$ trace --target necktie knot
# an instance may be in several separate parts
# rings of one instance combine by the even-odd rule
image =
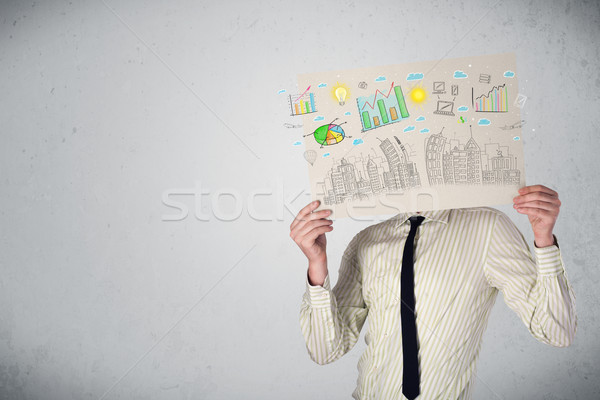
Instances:
[[[421,216],[411,216],[409,219],[411,226],[411,230],[416,230],[421,223],[425,220],[425,217]]]

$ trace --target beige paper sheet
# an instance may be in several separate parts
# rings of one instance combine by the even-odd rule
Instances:
[[[507,53],[347,70],[302,74],[298,75],[299,94],[289,94],[290,112],[303,120],[305,151],[313,199],[321,200],[321,209],[333,209],[333,218],[370,216],[408,211],[486,206],[511,203],[519,188],[525,185],[520,109],[524,100],[519,98],[515,54]]]

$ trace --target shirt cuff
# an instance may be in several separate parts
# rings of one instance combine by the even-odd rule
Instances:
[[[539,248],[534,246],[534,251],[536,256],[539,274],[542,275],[555,275],[563,271],[564,271],[564,267],[561,255],[556,238],[555,236],[555,244],[547,247]]]
[[[307,271],[306,280],[306,298],[309,305],[316,308],[321,307],[329,307],[330,303],[330,299],[331,293],[330,286],[329,275],[326,276],[324,282],[322,286],[315,286],[311,285],[308,279],[308,273]]]

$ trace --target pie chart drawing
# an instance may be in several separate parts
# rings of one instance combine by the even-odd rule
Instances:
[[[334,124],[335,120],[330,123],[319,127],[312,133],[317,143],[321,144],[321,146],[327,146],[336,144],[342,141],[346,136],[344,131],[341,126],[343,124]]]

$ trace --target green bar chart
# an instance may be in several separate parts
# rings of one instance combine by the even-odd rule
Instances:
[[[386,93],[378,90],[373,94],[369,96],[357,97],[357,104],[362,125],[362,132],[401,121],[409,117],[409,113],[401,87],[393,82]]]

